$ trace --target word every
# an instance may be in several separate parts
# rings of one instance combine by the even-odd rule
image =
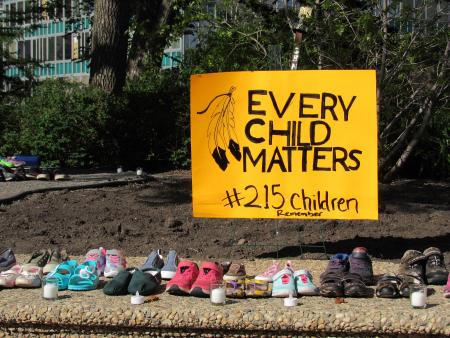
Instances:
[[[331,93],[324,92],[322,93],[299,93],[298,118],[326,119],[328,114],[330,115],[333,120],[338,121],[339,117],[345,121],[348,121],[351,108],[357,97],[353,95],[349,102],[345,103],[341,95],[335,95]],[[248,90],[248,113],[251,115],[261,115],[265,116],[268,113],[264,110],[259,110],[255,107],[262,105],[260,98],[257,98],[257,95],[261,96],[265,96],[269,95],[272,105],[277,116],[281,119],[285,114],[291,105],[296,93],[290,93],[287,99],[281,107],[277,101],[273,92],[264,90]]]

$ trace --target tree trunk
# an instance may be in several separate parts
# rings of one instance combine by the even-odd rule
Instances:
[[[433,101],[429,100],[426,105],[424,117],[421,125],[417,132],[413,136],[413,137],[406,147],[405,149],[397,161],[383,177],[383,182],[389,183],[404,165],[421,139],[424,132],[429,122],[432,115]]]
[[[127,76],[131,79],[139,76],[141,72],[144,58],[147,55],[162,52],[162,50],[165,46],[165,39],[159,36],[159,31],[163,25],[168,22],[171,14],[171,10],[172,0],[159,0],[146,3],[139,3],[135,10],[136,14],[136,21],[143,25],[142,26],[141,30],[134,32],[132,40],[130,52],[128,60],[128,71]]]
[[[129,7],[129,1],[119,0],[95,0],[94,5],[94,19],[92,31],[92,44],[91,55],[90,78],[90,83],[100,88],[109,93],[120,93],[125,83],[127,59],[127,48],[128,36],[127,31],[129,24],[129,18],[130,14]]]

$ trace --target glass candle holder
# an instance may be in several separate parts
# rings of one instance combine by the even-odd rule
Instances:
[[[54,300],[58,299],[58,279],[50,276],[42,280],[42,297],[45,299],[50,300]]]
[[[414,308],[426,308],[427,306],[427,286],[425,285],[419,284],[413,285],[415,284],[411,285],[410,286],[410,296],[411,306]]]
[[[213,305],[224,305],[226,301],[226,291],[225,284],[223,283],[216,283],[211,285],[210,294],[210,300]]]

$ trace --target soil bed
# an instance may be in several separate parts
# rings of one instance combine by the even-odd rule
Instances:
[[[34,194],[8,205],[0,206],[0,242],[2,247],[12,247],[17,253],[29,253],[38,248],[45,248],[57,245],[68,250],[70,254],[83,255],[92,246],[123,248],[127,255],[139,256],[146,255],[154,248],[175,249],[184,257],[205,258],[259,258],[299,256],[303,253],[304,258],[326,258],[321,247],[324,242],[327,253],[350,252],[354,246],[366,246],[374,257],[385,259],[399,259],[406,249],[423,250],[430,246],[437,246],[445,252],[447,263],[450,257],[450,182],[439,182],[408,180],[398,181],[391,185],[380,185],[380,221],[288,220],[254,219],[201,219],[192,217],[190,171],[174,171],[155,175],[153,181],[119,187],[88,189],[72,191],[66,190]]]

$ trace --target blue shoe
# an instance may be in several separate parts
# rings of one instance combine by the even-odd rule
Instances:
[[[170,250],[167,257],[166,263],[162,269],[161,270],[161,275],[162,279],[166,280],[170,280],[175,276],[177,268],[179,261],[178,256],[175,250]]]
[[[153,250],[148,257],[144,264],[139,268],[140,270],[153,269],[162,269],[164,265],[164,261],[161,254],[159,249],[157,250]]]
[[[68,289],[74,291],[86,291],[95,290],[99,283],[99,278],[97,270],[97,261],[86,261],[78,266],[75,270],[73,275],[70,279],[68,285]]]
[[[276,273],[273,277],[273,282],[272,297],[290,297],[288,296],[296,297],[297,294],[295,286],[294,273],[290,268],[286,267],[284,269]]]
[[[310,296],[317,295],[319,294],[319,290],[313,283],[313,278],[310,272],[306,270],[299,270],[294,273],[294,277],[296,286],[296,288],[298,295]]]
[[[349,257],[347,254],[343,253],[339,253],[332,256],[325,271],[320,276],[321,280],[330,274],[330,273],[335,274],[342,274],[348,271],[349,269],[349,260],[348,262]]]
[[[48,274],[46,278],[51,277],[55,277],[58,281],[58,290],[60,291],[69,289],[68,288],[69,281],[73,274],[78,264],[76,260],[69,260],[63,262],[56,266],[56,268]]]

